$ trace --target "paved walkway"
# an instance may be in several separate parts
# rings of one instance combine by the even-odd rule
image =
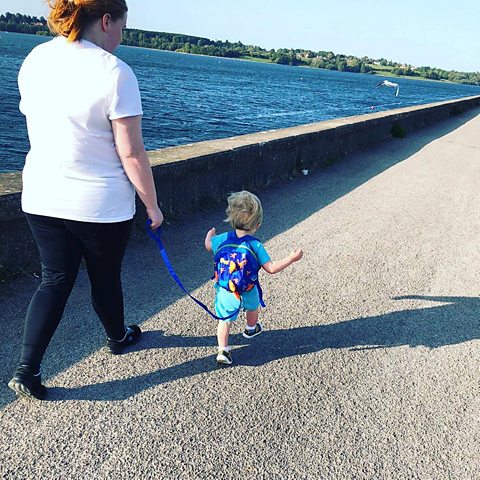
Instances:
[[[89,286],[83,271],[42,368],[50,391],[49,402],[17,401],[5,386],[19,356],[23,316],[37,280],[24,277],[1,291],[0,392],[0,477],[6,479],[384,479],[480,479],[480,406],[480,248],[480,114],[478,110],[345,159],[342,163],[261,192],[266,217],[259,235],[276,259],[297,245],[305,248],[304,260],[278,276],[262,278],[268,308],[261,314],[267,332],[249,342],[241,337],[242,321],[237,324],[233,338],[235,367],[220,369],[215,366],[215,323],[179,291],[169,277],[150,239],[132,241],[126,259],[124,280],[128,321],[141,323],[146,332],[138,350],[116,358],[102,352],[103,332],[88,302]],[[188,287],[211,304],[210,256],[203,249],[203,235],[212,226],[223,229],[223,206],[167,227],[164,235],[172,261]]]

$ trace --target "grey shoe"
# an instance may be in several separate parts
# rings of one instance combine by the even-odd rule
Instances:
[[[231,365],[233,361],[232,359],[231,352],[229,351],[219,350],[218,354],[216,358],[217,364],[224,365]]]
[[[243,337],[248,338],[252,338],[256,336],[257,336],[263,332],[263,327],[261,323],[257,322],[253,331],[250,331],[246,328],[243,333]]]

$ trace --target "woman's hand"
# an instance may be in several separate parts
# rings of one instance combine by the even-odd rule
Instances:
[[[164,219],[163,213],[162,212],[158,206],[154,207],[156,208],[148,208],[146,209],[148,218],[152,221],[151,222],[150,228],[153,230],[157,229],[162,223]]]

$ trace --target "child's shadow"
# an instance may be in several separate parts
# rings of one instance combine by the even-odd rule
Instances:
[[[480,339],[480,298],[458,297],[440,297],[404,296],[395,300],[422,300],[447,303],[442,305],[394,312],[383,315],[356,319],[333,324],[301,327],[293,329],[267,331],[254,339],[246,340],[240,335],[231,336],[232,345],[239,345],[234,351],[234,366],[260,366],[270,362],[289,357],[315,353],[325,349],[338,349],[345,348],[357,350],[403,346],[436,348]],[[60,388],[50,388],[49,400],[124,400],[150,387],[218,369],[214,354],[140,376],[70,389]],[[194,347],[211,347],[214,351],[215,337],[199,337],[163,336],[161,332],[146,332],[145,337],[139,349],[185,348]]]

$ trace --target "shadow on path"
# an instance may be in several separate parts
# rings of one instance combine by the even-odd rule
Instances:
[[[403,346],[437,348],[480,339],[480,299],[465,297],[444,297],[406,296],[396,300],[416,299],[425,301],[446,302],[446,304],[427,308],[400,311],[378,316],[363,318],[325,325],[300,327],[295,329],[266,331],[263,335],[250,342],[246,340],[239,334],[232,337],[232,344],[239,345],[234,352],[234,364],[231,368],[238,366],[246,366],[257,367],[276,360],[319,352],[325,349],[340,349],[361,350],[377,348],[389,348]],[[52,401],[79,400],[102,401],[119,401],[133,396],[151,387],[219,369],[215,363],[215,355],[210,355],[140,376],[70,389],[64,388],[50,388],[48,400]],[[162,331],[147,332],[139,349],[206,347],[214,348],[216,339],[212,336],[201,337],[163,336]]]

